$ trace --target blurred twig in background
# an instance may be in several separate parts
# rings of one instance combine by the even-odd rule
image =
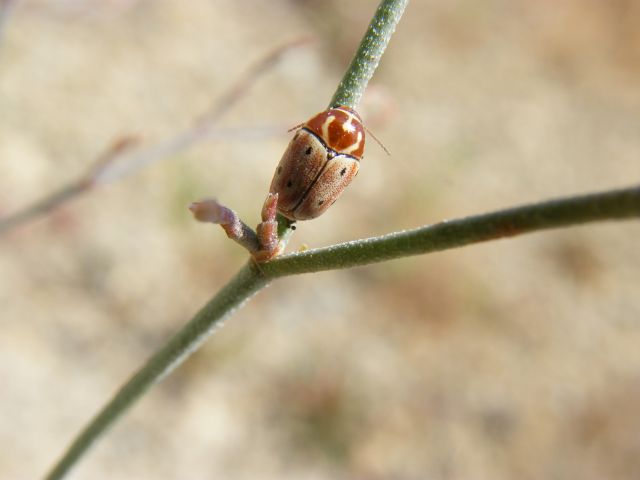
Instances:
[[[138,138],[124,136],[116,140],[103,152],[83,175],[58,190],[48,194],[42,199],[7,217],[0,219],[0,235],[9,231],[15,227],[39,216],[44,215],[95,186],[95,181],[103,172],[107,171],[114,160],[131,148],[138,142]]]
[[[0,235],[4,234],[16,227],[40,216],[45,215],[64,204],[99,185],[103,185],[132,174],[149,165],[168,158],[204,140],[214,138],[253,138],[277,134],[287,129],[276,127],[256,127],[218,128],[216,124],[248,91],[257,80],[275,66],[282,56],[293,48],[310,43],[310,37],[303,37],[285,43],[271,50],[247,69],[228,89],[219,96],[205,112],[195,119],[189,127],[169,138],[146,148],[134,149],[141,142],[137,136],[127,135],[116,138],[96,160],[89,170],[73,181],[21,210],[0,219]],[[0,39],[1,41],[3,12],[13,0],[0,0]]]
[[[4,31],[12,10],[17,2],[17,0],[0,0],[0,46],[3,41]]]

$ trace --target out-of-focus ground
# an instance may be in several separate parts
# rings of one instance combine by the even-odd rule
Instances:
[[[145,478],[310,479],[638,479],[640,468],[640,224],[629,222],[601,224],[539,234],[361,268],[280,280],[254,298],[188,362],[155,388],[83,459],[71,479]],[[393,154],[389,157],[371,141],[358,178],[325,216],[300,225],[291,247],[320,246],[557,196],[625,186],[640,181],[640,3],[632,0],[441,0],[416,0],[410,5],[359,110],[368,125]],[[135,175],[86,195],[51,216],[18,229],[0,239],[0,479],[40,478],[76,433],[137,367],[244,263],[246,255],[217,228],[193,222],[185,207],[192,200],[213,194],[254,224],[288,133],[273,137],[208,141]],[[273,47],[301,35],[314,35],[316,44],[290,52],[224,119],[222,126],[295,125],[326,106],[378,2],[374,1],[41,0],[18,1],[5,24],[0,47],[0,213],[10,213],[75,177],[118,135],[135,132],[151,144],[183,128],[248,67]]]

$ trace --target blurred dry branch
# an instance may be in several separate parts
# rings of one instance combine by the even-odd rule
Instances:
[[[307,44],[311,41],[311,37],[301,37],[275,47],[253,64],[224,92],[211,105],[206,111],[195,119],[190,126],[171,137],[147,148],[133,149],[140,142],[140,138],[133,135],[124,135],[117,137],[95,161],[88,171],[73,181],[21,210],[0,219],[0,235],[5,234],[16,227],[40,216],[46,215],[62,205],[97,186],[106,184],[130,175],[147,166],[170,157],[189,148],[199,142],[213,138],[252,138],[277,134],[286,130],[275,126],[219,129],[216,124],[248,91],[257,80],[275,66],[282,56],[293,48]],[[2,14],[12,2],[11,0],[5,0],[0,5],[0,36],[2,25]]]
[[[124,136],[117,139],[102,153],[85,173],[75,180],[46,196],[40,200],[17,212],[0,220],[0,235],[9,231],[13,228],[30,220],[50,212],[79,195],[91,189],[96,183],[96,179],[100,177],[104,171],[108,171],[116,158],[132,148],[139,140],[132,136]]]
[[[0,45],[2,44],[4,35],[4,31],[9,18],[11,13],[17,2],[17,0],[0,0]]]

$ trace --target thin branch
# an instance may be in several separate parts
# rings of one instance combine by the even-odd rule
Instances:
[[[262,270],[267,277],[274,278],[296,274],[355,267],[413,255],[423,254],[543,230],[571,226],[585,223],[608,220],[619,220],[640,217],[640,185],[630,188],[552,200],[459,219],[446,221],[412,230],[393,233],[387,235],[348,242],[332,246],[279,257],[261,266]]]
[[[19,211],[4,218],[0,219],[0,235],[4,234],[17,227],[50,212],[78,196],[87,190],[87,185],[80,181],[75,181],[58,190],[47,195],[47,197],[40,200]]]
[[[607,220],[620,220],[640,217],[640,185],[632,188],[553,200],[445,222],[408,231],[336,245],[331,247],[284,256],[263,264],[249,263],[176,334],[130,379],[79,435],[46,478],[50,480],[61,479],[89,447],[118,418],[152,385],[159,381],[193,353],[220,322],[273,279],[286,276],[368,264],[413,255],[456,248],[467,245],[549,229]]]
[[[330,102],[329,106],[344,105],[356,109],[367,86],[374,73],[396,27],[407,5],[409,0],[382,0],[351,62]]]
[[[91,166],[88,171],[73,181],[56,191],[50,193],[40,200],[15,213],[0,219],[0,235],[8,232],[14,228],[36,218],[44,215],[58,208],[69,201],[93,188],[95,177],[108,168],[112,161],[118,156],[122,154],[128,149],[132,147],[137,140],[132,137],[123,137],[113,142],[96,160]]]
[[[125,148],[115,149],[122,140],[117,138],[106,152],[100,155],[96,163],[102,164],[97,168],[93,164],[88,172],[75,179],[65,186],[19,211],[0,219],[0,235],[28,221],[44,215],[97,186],[106,184],[130,175],[151,164],[170,157],[189,148],[195,144],[208,138],[218,138],[223,134],[228,134],[230,139],[243,135],[269,134],[274,133],[274,128],[232,129],[217,129],[215,125],[246,93],[253,84],[272,67],[288,51],[309,42],[309,37],[303,37],[283,44],[271,50],[254,64],[215,101],[204,114],[199,116],[188,128],[157,144],[143,149],[131,151],[132,142]]]
[[[217,121],[234,105],[245,95],[247,91],[255,83],[256,79],[260,77],[266,73],[280,60],[282,56],[290,50],[310,43],[314,38],[307,36],[289,41],[273,49],[263,57],[255,63],[211,106],[209,110],[202,115],[198,123],[205,126]]]
[[[107,167],[95,175],[92,180],[93,186],[101,186],[132,175],[146,167],[174,156],[189,149],[196,144],[206,140],[215,139],[233,140],[238,139],[242,140],[263,138],[280,134],[287,129],[279,126],[219,128],[209,123],[204,129],[202,125],[194,124],[194,126],[167,139],[145,149],[131,152],[127,155],[120,156]]]

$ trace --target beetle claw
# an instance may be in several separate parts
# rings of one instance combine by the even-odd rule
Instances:
[[[270,192],[267,197],[263,205],[261,216],[263,222],[268,221],[275,221],[277,213],[278,193],[272,193]]]
[[[252,256],[259,262],[268,260],[279,254],[281,249],[278,234],[277,209],[278,194],[270,192],[264,202],[261,214],[262,222],[258,225],[256,230],[261,249]]]

